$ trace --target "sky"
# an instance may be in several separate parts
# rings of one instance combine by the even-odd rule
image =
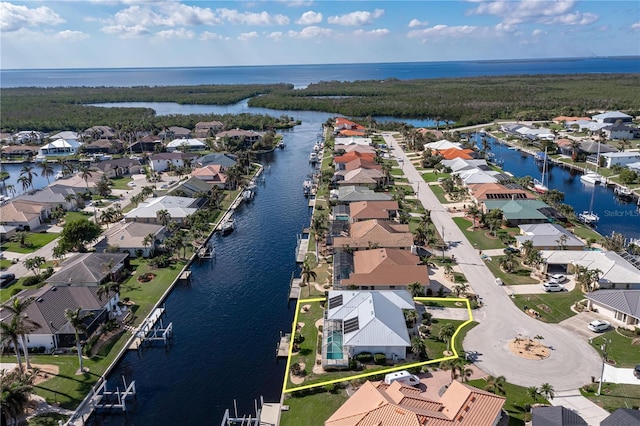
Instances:
[[[611,1],[539,0],[504,1],[469,0],[463,1],[321,1],[277,1],[97,0],[73,1],[34,0],[0,2],[0,69],[171,67],[444,61],[640,55],[640,0]]]

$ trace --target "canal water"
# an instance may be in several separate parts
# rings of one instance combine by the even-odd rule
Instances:
[[[587,210],[592,210],[598,214],[600,219],[596,229],[600,234],[609,236],[614,231],[622,234],[629,238],[640,238],[640,211],[636,203],[622,201],[614,195],[613,189],[602,185],[596,185],[584,184],[580,179],[581,173],[556,165],[551,164],[546,174],[549,188],[559,190],[565,194],[564,202],[572,206],[577,214]],[[509,149],[508,145],[499,143],[495,138],[487,136],[491,147],[491,151],[495,156],[495,161],[500,162],[504,160],[503,169],[517,177],[530,176],[540,180],[542,176],[542,162],[536,162],[532,156],[520,151]],[[481,137],[477,133],[473,138],[480,148],[481,145]]]

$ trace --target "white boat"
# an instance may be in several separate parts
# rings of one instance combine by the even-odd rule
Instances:
[[[282,141],[280,141],[277,145],[278,148],[283,149],[285,148],[285,143]]]
[[[603,177],[599,174],[595,172],[588,172],[582,175],[581,175],[580,179],[583,183],[596,185],[600,183],[603,179]]]
[[[199,249],[198,253],[198,257],[201,259],[211,259],[215,257],[215,249],[212,247],[208,246],[204,246]]]
[[[614,194],[620,198],[627,199],[631,199],[633,196],[633,192],[630,188],[623,186],[616,186],[614,189]]]
[[[588,225],[595,226],[599,221],[599,217],[595,212],[591,211],[584,211],[578,215],[578,219],[583,223]]]
[[[226,235],[234,231],[234,223],[233,218],[229,218],[223,223],[221,227],[221,231],[223,235]]]
[[[312,180],[305,180],[303,183],[303,194],[307,197],[310,195],[314,186],[314,184]]]
[[[536,192],[542,194],[546,193],[548,191],[548,187],[545,181],[547,172],[547,161],[544,161],[543,164],[542,171],[541,180],[535,179],[533,180],[535,193]],[[546,148],[544,154],[546,159],[547,152]]]
[[[316,152],[312,152],[309,157],[309,162],[313,164],[317,163],[318,159],[318,156]]]
[[[245,189],[242,194],[243,200],[248,201],[254,200],[253,199],[255,195],[254,192],[250,189]]]

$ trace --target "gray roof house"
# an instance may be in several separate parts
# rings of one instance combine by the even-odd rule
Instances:
[[[560,225],[548,223],[543,223],[539,224],[528,224],[518,225],[521,231],[521,235],[516,236],[517,246],[519,249],[527,241],[532,241],[534,248],[540,250],[551,250],[555,249],[576,250],[582,250],[585,245],[581,240],[576,237],[570,232]]]
[[[587,426],[588,424],[579,414],[562,406],[547,406],[543,407],[534,407],[532,410],[532,426]]]
[[[598,312],[620,322],[628,327],[633,328],[640,324],[640,290],[599,290],[586,295],[589,307],[597,309]]]
[[[619,120],[622,122],[631,122],[633,117],[619,111],[607,111],[607,112],[595,115],[590,118],[595,121],[599,123],[614,123]]]
[[[406,358],[406,350],[411,344],[409,333],[405,321],[403,309],[415,309],[414,301],[408,292],[401,290],[395,291],[330,291],[328,295],[328,305],[323,327],[323,340],[322,361],[324,366],[344,366],[348,364],[348,359],[362,352],[379,353],[384,353],[388,361],[398,361]]]
[[[237,162],[237,158],[235,155],[227,153],[210,153],[212,154],[207,154],[196,159],[195,162],[198,166],[203,167],[209,165],[220,165],[223,171],[234,166]]]
[[[123,224],[121,222],[113,225],[110,229],[106,230],[102,237],[94,246],[97,252],[104,252],[109,246],[118,248],[119,253],[128,253],[132,257],[136,257],[136,251],[141,249],[143,258],[150,257],[157,245],[163,241],[165,237],[166,227],[162,225],[149,223],[135,222],[127,222]],[[152,241],[145,245],[146,239],[149,234],[153,236]]]
[[[46,280],[47,283],[58,286],[97,286],[106,281],[116,277],[124,268],[128,253],[87,253],[80,254],[66,261],[63,265],[61,269]]]
[[[640,411],[636,409],[620,408],[616,410],[603,420],[601,421],[600,426],[636,426],[640,425]]]
[[[115,159],[103,161],[96,163],[94,167],[103,172],[109,177],[117,177],[132,174],[140,173],[142,166],[138,160],[127,158],[121,158],[119,159]]]
[[[181,224],[186,217],[194,213],[198,210],[200,202],[199,199],[194,198],[170,196],[160,196],[162,197],[152,198],[140,204],[135,208],[124,215],[127,222],[135,222],[160,223],[157,216],[157,212],[161,210],[166,210],[169,214],[171,219]]]
[[[181,196],[192,197],[196,194],[201,193],[209,193],[212,189],[212,184],[208,183],[201,179],[197,177],[191,177],[185,181],[181,181],[179,185],[171,190],[167,195]]]
[[[359,186],[341,186],[337,191],[332,189],[333,198],[338,200],[341,203],[349,203],[357,201],[388,201],[392,200],[392,196],[386,193],[376,192],[368,188]]]

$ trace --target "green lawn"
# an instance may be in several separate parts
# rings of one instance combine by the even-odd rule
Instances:
[[[42,233],[28,232],[26,241],[27,247],[21,247],[18,242],[9,241],[3,244],[2,245],[2,250],[25,254],[28,253],[32,253],[36,251],[57,238],[59,234],[55,233]]]
[[[81,219],[87,219],[93,216],[93,214],[92,213],[86,214],[83,212],[72,211],[68,211],[65,215],[64,218],[64,222],[67,223],[71,221],[73,221]]]
[[[492,257],[490,261],[486,259],[485,263],[489,268],[494,276],[501,279],[505,285],[532,284],[540,283],[529,275],[530,270],[518,265],[512,274],[505,272],[499,267],[499,263],[503,256]],[[520,257],[515,257],[518,263],[522,260]]]
[[[574,234],[579,237],[587,241],[591,238],[595,239],[596,241],[600,241],[602,238],[602,236],[591,228],[580,224],[576,224],[573,230]]]
[[[498,237],[494,239],[487,236],[488,232],[486,229],[478,229],[474,231],[466,230],[473,225],[470,220],[460,217],[454,217],[453,220],[461,230],[469,241],[479,250],[486,250],[491,249],[504,248],[505,246]]]
[[[631,343],[633,338],[622,335],[615,329],[599,335],[591,340],[591,345],[603,356],[602,346],[605,340],[610,341],[607,344],[607,359],[615,362],[615,366],[619,368],[631,368],[640,363],[640,346],[632,346]]]
[[[440,185],[430,185],[430,188],[434,194],[442,204],[449,204],[454,202],[446,199],[444,191]]]
[[[349,398],[344,389],[334,392],[327,392],[323,389],[314,393],[309,392],[305,394],[292,396],[284,400],[284,405],[289,406],[289,411],[282,411],[280,426],[323,426],[325,421]]]
[[[9,286],[4,288],[0,292],[0,303],[6,302],[9,298],[18,293],[22,290],[26,288],[34,288],[32,287],[27,287],[22,284],[27,277],[22,277]]]
[[[126,190],[130,190],[133,188],[127,185],[127,184],[133,181],[133,178],[129,177],[119,177],[117,178],[111,178],[112,186],[111,184],[112,189]]]
[[[525,387],[518,386],[507,382],[505,385],[505,393],[506,401],[503,408],[509,416],[509,426],[524,426],[525,422],[525,415],[527,412],[525,409],[525,404],[533,404],[534,402],[531,397],[528,396]],[[470,380],[467,384],[483,390],[487,383],[485,379]],[[540,396],[539,396],[536,402],[549,404],[547,400]]]
[[[0,269],[4,270],[11,266],[12,265],[12,261],[8,259],[0,259]]]
[[[424,341],[427,348],[427,353],[428,359],[437,359],[445,357],[444,353],[447,349],[447,343],[438,339],[439,330],[446,324],[453,324],[454,328],[457,329],[466,321],[460,320],[438,319],[433,319],[429,336]],[[455,348],[458,348],[457,344]]]
[[[602,386],[601,395],[596,395],[598,384],[593,383],[581,389],[581,394],[593,402],[608,411],[612,412],[619,408],[625,408],[640,409],[640,385],[620,384],[605,383]]]
[[[584,295],[577,285],[571,292],[556,292],[537,294],[530,294],[516,295],[512,299],[517,306],[523,310],[525,306],[540,313],[539,320],[550,323],[557,323],[575,315],[575,314],[570,308],[578,301],[584,299]]]

